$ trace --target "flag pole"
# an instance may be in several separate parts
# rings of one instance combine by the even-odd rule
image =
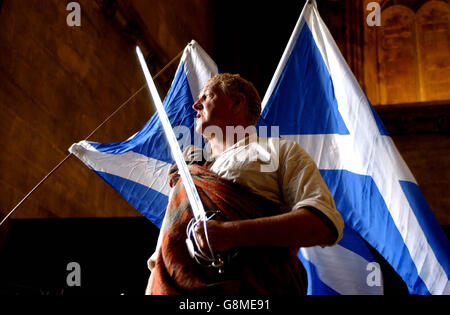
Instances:
[[[27,200],[30,195],[44,182],[66,161],[74,154],[70,153],[64,157],[47,175],[43,177],[41,181],[36,185],[34,187],[14,208],[8,212],[8,214],[4,217],[0,223],[0,228],[9,217],[15,212],[17,208],[19,208],[21,204]],[[98,126],[86,137],[84,141],[86,141],[99,129],[115,115],[119,111],[135,97],[139,93],[145,88],[147,84],[145,83],[132,95],[124,102],[111,114]],[[158,77],[179,58],[180,58],[184,51],[183,49],[167,64],[153,77],[153,81]]]

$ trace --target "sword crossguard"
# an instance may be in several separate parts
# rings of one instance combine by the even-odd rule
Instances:
[[[212,210],[207,211],[207,215],[206,220],[200,220],[193,217],[187,226],[186,232],[187,236],[186,243],[188,251],[190,255],[197,263],[210,267],[216,268],[219,274],[223,274],[225,265],[229,263],[233,257],[237,255],[237,252],[233,251],[229,251],[221,253],[214,253],[209,243],[208,235],[206,226],[206,222],[210,220],[215,217],[221,217],[221,219],[226,219],[221,213],[220,211]],[[200,248],[195,231],[196,224],[204,224],[205,236],[208,244],[209,250],[209,254],[206,253]]]

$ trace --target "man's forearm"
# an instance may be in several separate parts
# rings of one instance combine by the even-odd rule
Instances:
[[[306,208],[302,208],[284,214],[268,217],[253,219],[223,222],[213,221],[209,221],[207,226],[209,238],[213,248],[216,251],[224,251],[234,247],[245,246],[278,246],[295,248],[331,244],[337,239],[336,231],[330,220],[316,210]]]

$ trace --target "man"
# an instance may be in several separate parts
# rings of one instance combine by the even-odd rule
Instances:
[[[147,293],[162,294],[255,294],[297,295],[306,293],[306,278],[305,271],[296,255],[300,247],[333,245],[342,237],[343,221],[325,184],[315,164],[305,151],[296,143],[286,139],[257,137],[255,128],[261,109],[261,100],[253,85],[238,75],[220,73],[208,81],[193,106],[197,114],[196,129],[207,141],[211,152],[206,161],[197,164],[203,152],[192,147],[185,151],[185,157],[190,164],[194,180],[206,208],[220,210],[225,219],[207,221],[206,234],[202,224],[198,224],[195,231],[200,249],[208,251],[207,238],[212,249],[217,253],[238,252],[225,267],[225,274],[220,274],[208,267],[202,266],[186,258],[187,252],[180,244],[181,233],[175,231],[185,229],[189,218],[181,182],[176,175],[176,167],[172,172],[172,186],[176,188],[171,192],[170,201],[156,250],[149,263],[152,272]]]

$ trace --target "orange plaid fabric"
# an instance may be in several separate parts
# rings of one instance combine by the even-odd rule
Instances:
[[[192,213],[183,184],[174,165],[171,170],[171,175],[169,181],[174,190],[165,215],[164,225],[160,228],[163,235],[160,253],[156,259],[155,267],[152,272],[153,280],[150,293],[157,295],[173,295],[177,294],[190,295],[301,295],[306,294],[307,280],[305,270],[297,256],[298,248],[293,249],[277,247],[239,247],[237,256],[226,266],[224,274],[219,274],[216,269],[198,264],[190,256],[186,246],[186,227],[192,217]],[[280,214],[279,206],[268,200],[252,193],[243,187],[219,177],[201,165],[191,164],[189,168],[205,209],[218,210],[229,220],[240,220]]]

